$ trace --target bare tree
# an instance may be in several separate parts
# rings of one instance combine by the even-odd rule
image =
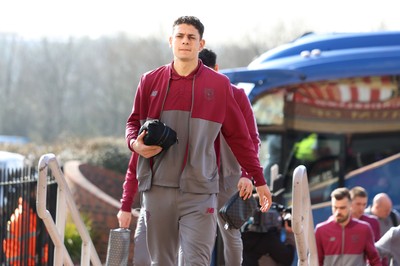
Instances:
[[[2,134],[23,135],[35,141],[51,142],[56,140],[74,137],[89,138],[107,136],[124,137],[126,119],[131,111],[137,85],[142,74],[154,68],[172,62],[172,54],[165,39],[151,38],[140,38],[121,34],[96,39],[84,38],[71,38],[67,40],[57,40],[43,39],[39,41],[25,40],[16,36],[0,36],[0,66],[1,120],[0,129]],[[220,44],[210,48],[216,51],[221,68],[226,68],[246,66],[257,56],[280,43],[299,35],[300,29],[292,32],[285,31],[283,24],[277,26],[276,31],[280,35],[268,34],[256,34],[257,37],[245,36],[240,44]]]
[[[3,132],[3,134],[11,134],[13,129],[13,121],[14,111],[18,108],[15,101],[16,87],[16,77],[18,70],[16,65],[18,61],[17,57],[17,53],[19,42],[20,41],[17,35],[13,34],[4,34],[0,36],[0,104],[1,108],[0,117],[0,132]]]

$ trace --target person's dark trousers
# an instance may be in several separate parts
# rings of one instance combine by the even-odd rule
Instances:
[[[280,233],[276,230],[264,233],[250,232],[246,232],[242,233],[243,249],[243,261],[242,266],[258,266],[258,261],[264,254],[269,254],[273,260],[279,264],[286,266],[286,265],[291,266],[294,256],[294,248],[293,246],[282,243],[280,237]]]

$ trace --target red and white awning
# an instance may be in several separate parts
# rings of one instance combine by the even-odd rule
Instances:
[[[311,83],[306,83],[298,85],[295,90],[293,100],[297,102],[305,103],[319,106],[347,108],[352,109],[365,109],[398,108],[400,107],[400,101],[398,93],[398,82],[393,78],[386,76],[376,77],[354,78],[336,80]]]

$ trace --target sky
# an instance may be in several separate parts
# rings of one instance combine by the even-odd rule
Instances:
[[[144,37],[158,35],[167,39],[170,33],[173,21],[181,15],[193,15],[199,17],[205,26],[205,33],[204,38],[216,41],[240,41],[243,36],[247,36],[270,33],[278,23],[282,23],[288,27],[295,27],[301,25],[311,31],[320,32],[367,31],[376,30],[383,25],[388,30],[400,30],[400,15],[396,4],[397,0],[337,0],[333,1],[317,0],[217,0],[187,1],[167,0],[0,0],[0,33],[15,33],[27,38],[39,38],[43,37],[60,38],[88,36],[94,38],[105,35],[113,35],[120,33]]]

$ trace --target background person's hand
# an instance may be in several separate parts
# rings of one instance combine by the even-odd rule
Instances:
[[[253,185],[252,181],[248,178],[244,177],[241,177],[239,180],[237,187],[239,191],[239,196],[245,200],[249,198],[252,194],[253,189]]]
[[[272,205],[272,195],[270,191],[268,186],[266,184],[261,186],[256,187],[256,190],[259,197],[260,210],[263,212],[267,212],[270,208]]]
[[[150,146],[144,144],[144,140],[143,139],[144,137],[147,133],[148,132],[144,130],[137,138],[136,140],[131,140],[131,147],[134,151],[140,155],[145,158],[150,158],[156,155],[162,151],[162,148],[159,146],[154,145]]]

